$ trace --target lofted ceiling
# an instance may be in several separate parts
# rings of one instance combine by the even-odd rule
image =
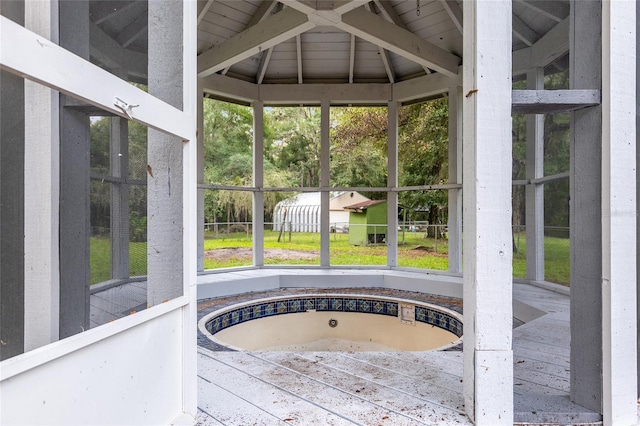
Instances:
[[[362,83],[395,83],[408,81],[428,74],[457,75],[462,61],[462,38],[463,22],[462,1],[449,0],[197,0],[198,77],[224,75],[227,82],[236,81],[260,86],[288,84],[296,85]],[[146,61],[142,60],[148,45],[147,23],[148,4],[146,0],[105,0],[90,2],[91,60],[138,83],[146,81]],[[563,26],[562,37],[568,39],[569,1],[513,0],[512,47],[515,55],[534,45],[553,29]]]

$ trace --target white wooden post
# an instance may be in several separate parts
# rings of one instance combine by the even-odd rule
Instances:
[[[182,295],[183,271],[183,176],[183,145],[181,140],[151,128],[148,131],[148,244],[147,250],[148,260],[148,272],[147,305],[152,306]],[[183,109],[183,85],[175,82],[182,82],[183,68],[183,3],[175,1],[151,1],[148,8],[149,36],[148,56],[149,68],[149,93],[156,97],[181,110]]]
[[[448,123],[449,127],[448,131],[449,139],[448,151],[449,175],[449,184],[462,184],[462,91],[462,87],[455,86],[448,89],[448,107],[449,119]],[[448,194],[448,271],[454,273],[458,273],[462,272],[462,189],[449,189]]]
[[[512,12],[510,0],[482,1],[464,2],[464,50],[463,89],[464,138],[463,143],[464,189],[463,209],[464,229],[463,277],[464,285],[464,395],[466,412],[477,425],[511,425],[513,421],[512,301],[511,185],[512,161],[511,144],[511,30]]]
[[[253,129],[254,133],[253,152],[253,186],[259,190],[253,193],[253,266],[260,267],[264,265],[264,192],[262,192],[264,185],[264,131],[263,102],[259,101],[255,101],[253,105]]]
[[[608,425],[631,425],[637,423],[637,362],[636,345],[630,343],[637,340],[636,317],[636,251],[635,230],[637,213],[635,196],[636,192],[635,172],[636,164],[635,94],[636,74],[635,64],[636,56],[636,26],[635,1],[605,1],[602,5],[602,126],[602,210],[603,254],[602,258],[603,326],[603,424]]]
[[[5,71],[0,71],[0,112],[0,186],[0,307],[0,341],[0,361],[22,353],[24,349],[24,256],[25,218],[24,210],[25,174],[25,94],[23,78]],[[24,1],[0,2],[0,14],[24,26]]]
[[[330,194],[328,191],[330,184],[330,104],[328,100],[321,100],[321,154],[320,165],[321,171],[320,175],[321,199],[320,231],[321,241],[321,266],[326,267],[330,266]]]
[[[112,177],[122,178],[121,182],[111,184],[111,201],[110,205],[111,213],[110,219],[111,247],[111,279],[126,279],[130,276],[129,261],[129,242],[130,238],[129,215],[129,184],[125,183],[129,173],[129,166],[128,121],[120,117],[110,117],[110,153],[111,173]]]
[[[602,260],[601,165],[602,106],[595,106],[574,111],[571,116],[570,171],[570,216],[571,302],[570,319],[571,337],[570,360],[570,393],[573,401],[596,412],[602,411]],[[600,89],[602,72],[601,65],[602,47],[601,43],[602,1],[578,0],[571,2],[570,25],[570,89]]]
[[[526,259],[526,272],[528,280],[544,280],[544,185],[532,183],[526,186],[526,237],[527,242]],[[526,179],[534,179],[543,177],[544,133],[544,114],[529,114],[526,118]],[[534,90],[544,90],[544,68],[533,68],[527,74],[527,89]]]
[[[202,79],[198,78],[197,82],[196,100],[197,116],[197,184],[204,184],[204,170],[205,166],[204,161],[205,157],[204,146],[204,107],[203,109],[204,97],[203,84]],[[197,271],[204,271],[204,230],[205,216],[204,212],[205,208],[204,197],[205,190],[201,188],[197,188]]]
[[[60,173],[59,97],[57,92],[33,82],[25,81],[25,218],[29,225],[25,226],[24,249],[25,254],[24,267],[24,350],[28,351],[58,340],[59,336],[59,301],[60,297],[59,258],[59,209]],[[25,27],[57,44],[58,41],[57,15],[58,16],[57,2],[35,2],[25,1]]]
[[[398,174],[397,170],[398,162],[398,103],[395,101],[388,101],[388,171],[387,186],[389,190],[387,192],[387,227],[386,231],[387,249],[387,266],[394,267],[398,265],[398,192],[395,191],[398,185]]]

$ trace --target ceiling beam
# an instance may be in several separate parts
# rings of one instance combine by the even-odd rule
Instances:
[[[260,22],[270,14],[272,13],[278,4],[278,2],[274,0],[264,0],[258,9],[247,24],[247,28],[251,27],[255,25]]]
[[[551,1],[529,0],[514,0],[519,3],[557,22],[560,22],[568,16],[570,11],[570,4],[559,1]]]
[[[148,14],[146,10],[144,12],[137,16],[133,22],[123,29],[121,33],[116,37],[116,42],[125,48],[132,44],[136,40],[147,32],[148,26]]]
[[[462,10],[458,4],[455,0],[441,0],[442,5],[445,10],[448,14],[461,35],[463,32],[463,14]]]
[[[601,100],[601,95],[600,90],[514,90],[512,93],[512,113],[517,114],[533,114],[556,113],[568,112],[591,106],[599,105]]]
[[[314,27],[315,26],[306,15],[292,8],[287,8],[282,11],[270,16],[253,26],[238,34],[221,44],[213,47],[209,50],[202,53],[198,56],[198,76],[202,78],[207,76],[250,57],[264,50],[274,46]]]
[[[533,46],[518,50],[513,52],[512,61],[512,75],[516,76],[524,74],[529,70],[533,68],[546,66],[568,53],[569,49],[569,27],[570,25],[569,18],[566,18],[538,40],[537,40]]]
[[[343,14],[360,7],[365,5],[371,0],[335,0],[334,3],[334,11],[340,14]]]
[[[208,11],[209,9],[215,1],[216,0],[198,0],[197,3],[197,25],[201,22]]]
[[[529,46],[531,46],[541,37],[533,30],[520,18],[514,13],[512,16],[512,31],[515,36]]]
[[[262,83],[273,51],[273,46],[265,51],[262,52],[256,78],[257,83],[260,84]]]
[[[388,79],[391,84],[395,83],[395,73],[391,61],[388,51],[383,48],[378,46],[380,56],[387,74]],[[364,7],[368,12],[374,13],[371,8],[371,4],[367,3]]]
[[[459,65],[461,61],[458,57],[441,48],[390,22],[385,19],[363,9],[355,9],[342,16],[342,22],[335,24],[336,27],[382,47],[421,65],[445,74],[452,76],[457,74]]]
[[[115,40],[103,31],[99,26],[94,23],[90,23],[90,37],[92,41],[90,48],[90,55],[102,64],[113,71],[125,71],[131,76],[146,77],[147,73],[147,56],[148,55],[124,48]]]

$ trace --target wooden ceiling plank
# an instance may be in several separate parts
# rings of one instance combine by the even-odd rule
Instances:
[[[212,5],[215,1],[216,0],[198,0],[197,5],[197,24],[199,24],[203,19],[206,14]]]
[[[460,33],[461,35],[463,32],[463,14],[462,10],[458,4],[455,0],[441,0],[442,5],[445,10],[449,15],[452,21]]]
[[[348,32],[426,67],[451,76],[457,75],[460,58],[404,29],[399,27],[385,19],[363,9],[355,9],[342,16],[342,22],[335,26]]]
[[[202,78],[228,67],[289,39],[314,27],[314,23],[310,22],[307,16],[292,8],[288,8],[266,18],[257,24],[236,35],[225,42],[202,53],[198,56],[198,76]]]

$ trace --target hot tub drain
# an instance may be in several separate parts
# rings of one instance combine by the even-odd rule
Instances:
[[[334,328],[338,325],[338,321],[337,320],[332,318],[332,319],[329,320],[328,323],[330,327]]]

